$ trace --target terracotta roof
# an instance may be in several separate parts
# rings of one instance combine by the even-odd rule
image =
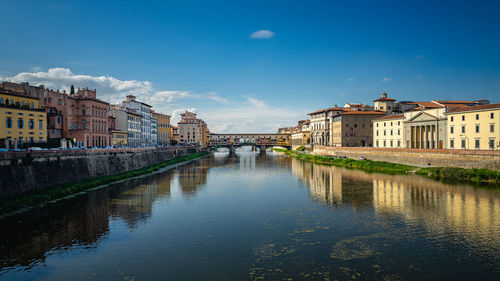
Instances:
[[[341,107],[331,107],[333,108],[329,108],[316,111],[309,113],[307,114],[310,115],[317,114],[319,113],[331,111],[345,111],[349,110],[349,109]]]
[[[442,100],[434,100],[433,102],[439,103],[442,104],[473,104],[476,102],[470,101],[458,101]]]
[[[348,111],[341,114],[344,115],[376,115],[380,114],[381,115],[385,115],[386,113],[387,112],[377,111]]]
[[[399,119],[404,118],[404,114],[398,114],[396,115],[388,115],[378,118],[372,120],[372,121],[374,120],[378,120],[395,119]]]
[[[395,101],[395,99],[385,97],[384,99],[383,97],[381,98],[375,99],[374,102],[379,101]]]
[[[495,103],[497,104],[478,105],[474,106],[469,106],[459,107],[451,110],[446,113],[447,114],[459,112],[471,111],[482,110],[493,109],[500,108],[500,103]]]

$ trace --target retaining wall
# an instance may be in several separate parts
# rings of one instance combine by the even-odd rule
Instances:
[[[500,151],[487,151],[455,150],[409,149],[373,148],[349,147],[337,147],[315,146],[312,153],[319,155],[345,156],[354,159],[358,159],[362,156],[370,160],[383,161],[410,165],[422,167],[450,167],[473,168],[483,168],[500,171]]]
[[[90,150],[37,151],[29,152],[0,152],[0,196],[9,196],[42,189],[56,185],[93,179],[98,177],[112,175],[153,165],[173,158],[191,153],[198,152],[198,148],[169,147],[165,148],[110,149]]]

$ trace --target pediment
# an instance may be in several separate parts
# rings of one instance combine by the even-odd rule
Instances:
[[[429,121],[434,121],[438,120],[438,118],[432,115],[425,112],[421,112],[419,113],[408,120],[405,122],[412,122]]]

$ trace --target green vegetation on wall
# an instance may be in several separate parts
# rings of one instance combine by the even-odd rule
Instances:
[[[358,160],[346,158],[335,158],[327,156],[322,156],[309,154],[296,151],[291,151],[283,149],[273,149],[274,151],[281,152],[301,160],[314,162],[315,163],[326,164],[350,168],[354,168],[374,172],[390,173],[392,174],[396,173],[400,174],[413,173],[428,177],[451,182],[489,183],[490,184],[500,184],[500,172],[486,169],[468,169],[448,167],[436,167],[422,168],[408,165],[392,163],[383,161],[362,160]]]

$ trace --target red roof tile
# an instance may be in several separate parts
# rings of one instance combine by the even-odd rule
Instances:
[[[398,114],[396,115],[388,115],[374,119],[372,120],[380,120],[393,119],[397,119],[404,118],[404,114]]]
[[[478,105],[474,106],[465,106],[456,108],[451,110],[447,112],[447,114],[459,112],[472,111],[480,110],[493,109],[500,108],[500,103],[495,103],[497,104]]]

